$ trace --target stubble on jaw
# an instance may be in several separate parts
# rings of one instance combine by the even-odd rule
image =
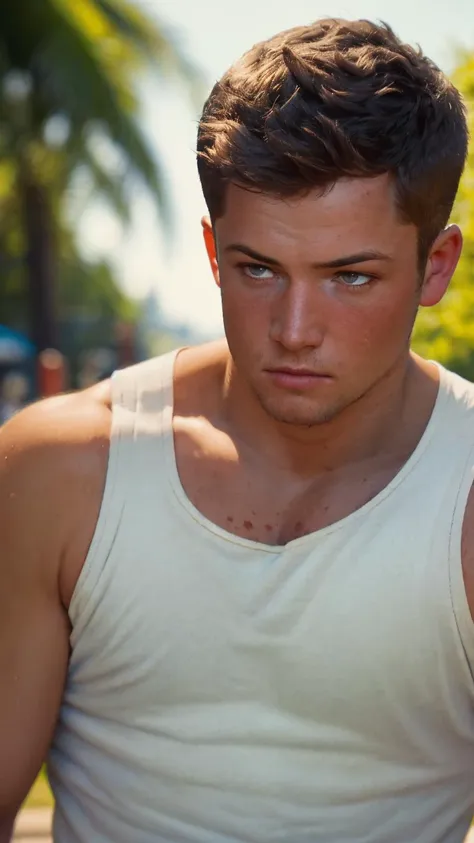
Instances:
[[[260,406],[266,415],[268,417],[279,424],[308,429],[326,424],[332,421],[342,413],[351,402],[348,403],[341,401],[339,403],[324,407],[315,405],[313,408],[307,407],[305,411],[298,412],[289,408],[287,412],[282,409],[278,408],[276,400],[268,400],[255,389],[254,394]]]

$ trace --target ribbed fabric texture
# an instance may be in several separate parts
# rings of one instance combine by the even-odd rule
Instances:
[[[474,474],[474,387],[442,369],[438,399],[425,434],[404,468],[376,498],[343,520],[281,547],[261,544],[232,535],[204,518],[186,497],[177,472],[172,438],[173,354],[118,372],[113,379],[113,431],[106,486],[95,536],[70,607],[72,652],[66,692],[48,765],[56,802],[55,843],[462,843],[474,805],[474,632],[463,584],[460,549],[463,514]]]

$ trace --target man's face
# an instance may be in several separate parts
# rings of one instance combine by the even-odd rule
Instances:
[[[405,358],[420,296],[416,228],[399,220],[388,175],[375,178],[339,180],[325,196],[315,191],[305,196],[286,200],[266,194],[249,192],[232,184],[228,189],[225,213],[215,222],[215,243],[227,341],[239,376],[245,380],[268,415],[279,422],[308,426],[329,421],[363,395]],[[208,229],[206,238],[208,250],[213,251],[212,236]]]

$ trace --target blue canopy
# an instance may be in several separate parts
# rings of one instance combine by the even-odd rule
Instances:
[[[35,352],[35,348],[31,342],[24,335],[5,326],[0,324],[0,364],[12,364],[24,362],[31,358]]]

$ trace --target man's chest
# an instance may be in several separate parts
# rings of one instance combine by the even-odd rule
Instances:
[[[175,456],[181,484],[187,497],[202,515],[218,526],[235,535],[265,544],[282,546],[301,536],[316,532],[350,515],[378,495],[390,482],[401,467],[400,461],[389,457],[381,462],[373,461],[331,470],[297,473],[246,453],[224,439],[214,441],[190,437],[182,432],[175,435]]]
[[[404,733],[406,711],[420,712],[420,723],[431,721],[430,729],[446,729],[443,693],[457,693],[459,667],[455,641],[448,636],[439,647],[439,634],[451,617],[448,601],[449,586],[426,577],[429,542],[423,547],[417,537],[417,513],[387,521],[381,506],[366,519],[357,518],[353,529],[340,528],[271,550],[224,540],[180,511],[180,529],[171,523],[174,503],[169,511],[169,525],[157,542],[156,521],[142,517],[140,539],[132,557],[109,560],[117,572],[101,595],[94,595],[94,618],[73,657],[73,685],[79,693],[81,686],[107,709],[109,718],[131,711],[198,711],[201,705],[215,712],[221,728],[225,715],[255,699],[260,706],[322,725],[332,723],[342,733],[383,745],[387,735],[397,735],[394,747],[409,739],[422,740],[418,729],[413,737]],[[265,723],[255,724],[257,732]]]

